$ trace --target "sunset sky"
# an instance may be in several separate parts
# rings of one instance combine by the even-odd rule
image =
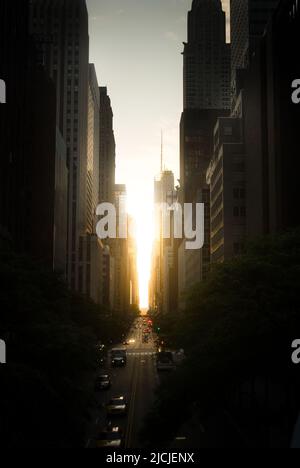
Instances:
[[[191,8],[192,0],[87,0],[90,26],[90,62],[95,63],[99,85],[108,87],[114,113],[114,125],[117,148],[117,182],[127,184],[129,210],[137,218],[139,249],[139,265],[143,303],[147,294],[146,287],[152,238],[151,213],[152,205],[153,179],[160,171],[160,142],[161,128],[164,133],[164,157],[165,167],[175,172],[175,179],[179,178],[179,126],[183,97],[182,72],[182,59],[183,43],[187,38],[187,12]],[[229,0],[223,3],[227,12]]]

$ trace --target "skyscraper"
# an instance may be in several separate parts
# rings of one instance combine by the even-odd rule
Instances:
[[[65,143],[58,128],[56,116],[57,104],[55,87],[46,70],[40,69],[37,65],[36,43],[30,36],[28,28],[29,1],[15,2],[2,0],[0,4],[0,76],[5,80],[7,87],[6,104],[0,106],[0,142],[1,146],[0,171],[0,233],[11,240],[18,251],[27,253],[44,264],[47,268],[59,271],[64,275],[66,264],[67,173]]]
[[[135,223],[133,218],[130,215],[128,218],[128,228],[129,232],[128,243],[128,266],[129,270],[128,274],[129,276],[130,298],[130,306],[135,308],[139,307],[139,283],[138,279],[137,258],[137,246],[136,239],[130,234],[135,232]]]
[[[225,14],[222,9],[221,0],[193,0],[192,8],[188,15],[188,42],[184,44],[184,109],[225,109],[230,107],[230,45],[226,43],[226,23]]]
[[[188,41],[185,45],[183,54],[184,60],[184,110],[182,114],[180,126],[180,201],[186,203],[205,203],[205,242],[203,247],[200,251],[194,252],[185,251],[183,242],[179,247],[178,262],[180,266],[179,270],[185,273],[180,275],[178,287],[181,292],[186,287],[190,287],[206,278],[210,265],[210,204],[209,187],[206,182],[206,172],[213,154],[213,142],[214,128],[218,117],[228,115],[231,103],[230,96],[230,60],[231,54],[230,45],[226,43],[226,16],[222,8],[221,0],[193,0],[192,8],[188,15]]]
[[[242,119],[236,118],[219,118],[215,128],[214,137],[214,154],[207,173],[207,180],[210,187],[211,227],[211,259],[212,263],[222,262],[242,253],[245,242],[246,228],[246,192],[245,169],[245,155],[242,131]]]
[[[99,177],[100,187],[99,202],[113,202],[114,196],[115,174],[115,141],[113,127],[113,114],[110,97],[108,95],[106,87],[100,87],[100,145],[99,152],[100,156],[99,167],[100,174]]]
[[[282,0],[273,15],[269,23],[265,34],[256,50],[245,79],[244,94],[244,113],[247,180],[247,234],[249,238],[283,231],[290,228],[300,226],[299,210],[296,203],[299,198],[299,175],[300,169],[299,148],[300,105],[294,104],[291,98],[293,80],[300,78],[300,62],[295,57],[295,45],[300,43],[300,3],[296,0]]]
[[[99,202],[99,136],[100,138],[99,129],[100,103],[99,88],[94,64],[89,64],[89,78],[88,101],[88,115],[87,138],[87,189],[86,193],[87,197],[87,232],[91,233],[95,232],[95,218],[96,208]]]
[[[121,231],[128,228],[128,216],[126,212],[126,206],[127,192],[126,185],[120,184],[116,184],[114,187],[114,204],[116,209],[117,219],[117,239],[110,239],[111,250],[114,261],[114,311],[118,313],[128,311],[130,303],[130,283],[129,274],[128,251],[128,238],[121,238]],[[124,215],[120,217],[120,212]]]
[[[231,0],[230,4],[231,10],[231,90],[233,99],[238,93],[238,80],[237,71],[246,69],[249,65],[250,58],[263,34],[272,14],[280,0]]]
[[[78,260],[79,238],[87,229],[86,208],[87,140],[88,92],[88,60],[89,54],[88,15],[85,0],[32,0],[31,7],[30,29],[39,45],[39,60],[55,83],[56,87],[57,113],[57,123],[67,146],[67,162],[69,174],[68,191],[68,216],[67,271],[69,283],[75,290],[78,286]]]
[[[24,233],[26,226],[26,215],[24,210],[18,213],[17,206],[21,206],[25,187],[26,150],[21,143],[26,133],[23,116],[25,112],[24,106],[26,98],[26,85],[28,77],[27,73],[30,53],[28,27],[28,1],[20,2],[13,2],[6,0],[0,2],[0,78],[6,82],[6,104],[0,105],[0,135],[1,139],[0,176],[0,229],[2,233],[15,239],[18,246],[23,250],[24,244]],[[18,140],[13,136],[13,132],[18,133]],[[11,57],[19,58],[13,61]]]
[[[150,308],[164,314],[172,312],[177,306],[177,300],[175,276],[177,273],[175,262],[174,248],[175,248],[174,230],[173,226],[174,222],[174,211],[170,209],[169,213],[170,217],[166,216],[164,208],[162,204],[166,205],[167,203],[171,206],[177,199],[177,195],[174,185],[174,173],[166,170],[161,172],[160,177],[154,183],[155,219],[155,237],[153,247],[152,265],[150,291]],[[170,238],[164,239],[164,232],[168,228],[167,223],[170,223]]]
[[[100,104],[99,125],[99,196],[98,203],[115,203],[115,172],[116,168],[115,157],[115,142],[113,126],[113,112],[110,99],[106,87],[99,87]],[[103,262],[103,270],[102,274],[104,287],[103,290],[103,303],[110,305],[111,310],[114,310],[117,301],[119,311],[121,308],[121,300],[116,300],[118,292],[116,278],[120,279],[120,258],[116,260],[114,256],[118,256],[117,241],[112,239],[105,242],[105,249],[102,256]],[[121,286],[118,283],[118,288]],[[118,271],[116,270],[117,265]]]
[[[96,210],[99,200],[99,121],[100,105],[99,88],[94,64],[89,64],[88,103],[87,148],[86,196],[86,232],[81,235],[79,240],[78,283],[78,289],[80,293],[84,294],[93,299],[96,303],[101,304],[103,299],[103,287],[104,285],[102,272],[104,259],[104,247],[96,234]]]

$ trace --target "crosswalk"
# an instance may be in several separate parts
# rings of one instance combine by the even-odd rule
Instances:
[[[154,352],[139,352],[129,351],[128,353],[127,351],[127,356],[154,356],[157,354]]]

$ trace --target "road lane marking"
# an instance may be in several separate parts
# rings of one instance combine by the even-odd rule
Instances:
[[[125,448],[131,448],[133,431],[134,429],[134,425],[135,407],[137,392],[138,382],[140,371],[141,368],[139,359],[135,359],[135,365],[133,377],[132,388],[132,392],[130,400],[130,404],[129,408],[128,419],[127,431],[126,435]]]
[[[133,388],[136,371],[137,364],[137,360],[135,359],[134,358],[132,374],[131,378],[130,393],[130,398],[128,404],[128,411],[127,422],[125,440],[125,448],[128,448],[129,446],[129,436],[131,420],[130,418],[131,414],[132,401],[133,395]]]

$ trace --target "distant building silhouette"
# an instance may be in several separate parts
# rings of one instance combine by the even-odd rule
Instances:
[[[185,110],[181,117],[180,138],[181,144],[180,153],[181,157],[180,161],[181,173],[181,187],[184,203],[204,203],[205,207],[205,243],[201,250],[193,252],[187,251],[183,248],[180,251],[181,255],[185,257],[180,259],[180,263],[185,265],[185,281],[187,286],[191,286],[202,281],[206,278],[210,268],[210,191],[206,179],[206,172],[213,156],[214,146],[214,130],[218,117],[228,115],[228,110],[219,109],[199,110]]]
[[[94,64],[89,64],[88,103],[87,136],[87,161],[86,184],[86,232],[80,235],[79,244],[78,273],[78,291],[94,300],[98,304],[103,304],[103,261],[104,247],[101,241],[96,234],[96,209],[99,202],[99,123],[100,103],[99,88]]]
[[[207,182],[210,187],[210,199],[211,221],[210,231],[211,257],[212,264],[222,262],[242,253],[245,245],[246,231],[246,181],[245,152],[243,142],[243,130],[242,119],[236,118],[219,118],[214,131],[214,155],[207,172]]]
[[[130,296],[129,300],[130,306],[137,308],[139,307],[139,282],[137,264],[137,246],[136,239],[130,235],[128,238],[128,272],[129,284]],[[134,229],[135,225],[134,219],[130,216],[128,216],[128,223],[129,233]]]
[[[164,219],[163,212],[157,209],[155,213],[155,236],[153,248],[151,274],[150,295],[149,300],[151,309],[163,314],[172,313],[177,309],[177,279],[176,281],[177,269],[176,261],[177,255],[175,251],[175,241],[173,233],[173,212],[170,213],[171,231],[171,235],[169,239],[165,239],[163,234],[167,220]],[[163,204],[177,201],[177,194],[175,190],[175,184],[173,171],[163,170],[158,178],[154,182],[154,199],[157,208]]]
[[[114,197],[115,173],[115,169],[116,165],[115,160],[116,156],[115,151],[115,141],[113,127],[113,113],[109,96],[106,87],[99,87],[100,95],[100,125],[99,168],[99,179],[100,187],[99,202],[113,202]]]
[[[180,185],[179,198],[181,203],[205,203],[205,242],[203,248],[198,251],[187,251],[184,247],[184,242],[178,246],[178,280],[179,302],[184,291],[206,278],[210,268],[210,196],[209,187],[206,181],[206,173],[213,154],[213,146],[214,128],[218,117],[229,115],[231,103],[230,94],[230,60],[231,54],[230,45],[226,43],[226,18],[220,0],[193,0],[192,8],[188,15],[188,41],[184,46],[184,110],[181,117],[180,128]]]
[[[111,251],[114,261],[113,308],[114,312],[121,313],[129,310],[130,302],[130,287],[128,245],[129,247],[129,242],[128,238],[119,238],[120,232],[120,228],[122,228],[122,220],[119,216],[120,208],[126,214],[126,206],[127,192],[126,185],[120,184],[116,184],[114,187],[114,203],[117,213],[117,238],[110,240]],[[125,228],[128,228],[128,215],[126,215],[126,225]]]
[[[3,0],[0,5],[0,75],[7,83],[7,104],[0,107],[0,143],[1,147],[0,170],[0,223],[2,235],[11,239],[16,249],[21,252],[27,252],[50,268],[65,274],[66,254],[66,234],[67,182],[66,151],[65,144],[56,123],[56,104],[54,84],[45,71],[39,69],[37,62],[36,43],[31,38],[28,30],[29,2],[14,2]]]
[[[295,59],[295,44],[299,43],[300,37],[300,12],[299,3],[295,0],[282,0],[269,23],[264,36],[255,50],[255,55],[252,59],[245,81],[243,94],[244,101],[245,137],[247,176],[247,233],[250,238],[283,230],[300,225],[300,217],[296,202],[299,198],[298,189],[298,175],[300,170],[299,151],[300,107],[292,102],[292,83],[295,79],[300,77],[300,61]]]
[[[58,2],[39,0],[31,0],[30,29],[38,44],[39,60],[40,64],[47,72],[53,80],[56,87],[57,117],[58,125],[67,146],[67,162],[69,174],[68,193],[68,219],[67,268],[68,280],[73,289],[78,289],[78,265],[79,239],[87,230],[87,204],[86,200],[87,168],[87,128],[88,106],[88,68],[89,48],[88,25],[88,14],[85,0],[66,0]]]
[[[278,5],[279,0],[230,0],[231,14],[231,90],[233,101],[233,107],[236,98],[239,94],[240,80],[242,76],[241,71],[247,69],[250,63],[251,57],[264,33],[267,25],[271,18],[273,12]]]
[[[226,43],[226,23],[225,14],[222,9],[221,0],[193,0],[191,11],[188,14],[188,42],[184,44],[184,109],[223,109],[230,108],[230,45]]]

